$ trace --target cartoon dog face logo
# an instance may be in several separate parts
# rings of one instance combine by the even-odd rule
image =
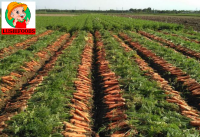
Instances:
[[[7,7],[6,16],[7,18],[6,19],[9,25],[16,28],[26,28],[27,24],[28,25],[30,21],[30,11],[27,6],[26,4],[17,2],[11,2]]]

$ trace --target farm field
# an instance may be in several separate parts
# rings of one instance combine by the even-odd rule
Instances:
[[[13,36],[9,35],[5,36],[1,35],[0,52],[0,136],[21,137],[46,137],[50,136],[55,137],[102,137],[106,136],[117,137],[130,137],[134,136],[139,137],[143,136],[154,137],[198,137],[200,125],[200,45],[200,33],[186,29],[183,25],[143,20],[116,16],[112,16],[96,14],[85,14],[77,16],[37,16],[36,32],[36,36]]]
[[[181,24],[185,26],[189,29],[193,28],[194,30],[199,31],[200,31],[200,22],[199,24],[200,20],[199,14],[193,15],[188,15],[187,17],[187,13],[186,15],[177,16],[173,15],[175,16],[169,15],[119,15],[125,17],[129,17],[137,19],[141,19],[146,20],[156,21],[170,23],[174,23]]]

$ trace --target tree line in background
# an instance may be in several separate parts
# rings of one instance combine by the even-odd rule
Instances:
[[[182,13],[180,14],[185,13],[200,13],[200,10],[195,9],[197,10],[159,10],[153,9],[149,7],[150,8],[140,9],[135,9],[131,8],[129,11],[129,12],[138,13],[170,13],[175,14]]]
[[[171,10],[159,10],[153,9],[149,7],[150,8],[138,9],[134,9],[132,8],[128,10],[123,10],[123,8],[120,10],[115,9],[105,10],[100,10],[100,8],[99,6],[99,10],[74,10],[76,9],[71,10],[67,10],[51,9],[37,9],[36,12],[37,14],[42,13],[52,13],[56,12],[61,13],[139,13],[156,14],[160,13],[175,14],[187,14],[196,13],[200,13],[200,10]],[[1,10],[0,8],[0,12],[1,14]]]
[[[192,10],[194,11],[188,10],[156,10],[149,7],[150,8],[138,9],[134,9],[132,8],[128,10],[123,10],[123,8],[120,10],[115,9],[105,10],[100,10],[100,7],[99,10],[65,10],[49,9],[39,9],[35,12],[37,13],[41,13],[41,12],[43,13],[58,12],[75,13],[145,13],[152,14],[161,13],[178,14],[196,13],[200,13],[200,10]]]

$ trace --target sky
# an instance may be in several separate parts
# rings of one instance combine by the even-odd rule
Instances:
[[[179,10],[200,10],[200,0],[22,0],[16,2],[35,1],[36,3],[36,8],[39,9],[64,9],[73,10],[71,9],[81,10],[85,9],[92,10],[111,10],[109,9],[118,10],[129,10],[130,8],[137,9],[142,9],[150,7],[153,9],[162,10],[174,10],[172,9]],[[10,0],[0,0],[0,7],[2,1],[12,1]]]

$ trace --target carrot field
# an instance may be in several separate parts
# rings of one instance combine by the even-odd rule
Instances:
[[[198,32],[186,29],[182,25],[142,20],[124,17],[95,14],[85,14],[74,16],[37,16],[36,21],[36,35],[14,35],[0,35],[0,136],[5,137],[90,137],[198,137],[200,126],[200,33]]]

